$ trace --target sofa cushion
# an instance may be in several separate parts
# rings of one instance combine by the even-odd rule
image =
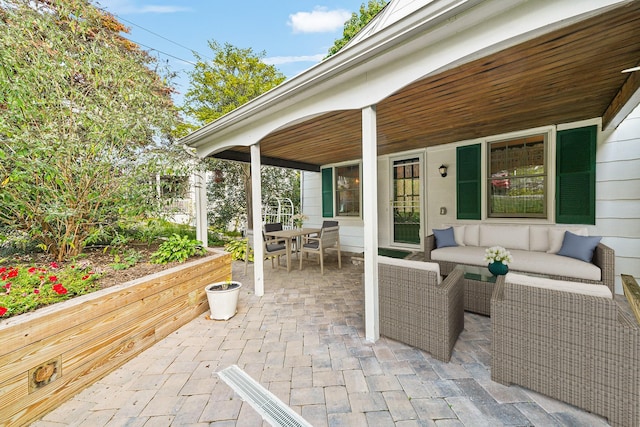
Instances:
[[[471,224],[469,225],[465,225],[464,244],[468,246],[479,246],[479,224]]]
[[[555,254],[550,254],[543,252],[539,252],[519,250],[510,250],[513,260],[509,265],[510,271],[526,272],[568,277],[574,277],[580,279],[598,281],[602,280],[600,268],[592,263],[587,263],[573,258],[561,257]],[[464,246],[466,247],[450,247],[432,250],[430,258],[434,261],[447,261],[461,264],[485,266],[484,257],[486,248],[480,247]]]
[[[437,283],[441,283],[440,267],[438,263],[403,259],[382,256],[378,256],[377,261],[382,264],[390,265],[433,272],[437,275]]]
[[[581,236],[574,234],[569,231],[566,231],[561,249],[558,251],[557,255],[559,255],[574,258],[590,263],[593,258],[593,254],[596,247],[602,238],[598,236]]]
[[[555,254],[561,249],[564,238],[565,231],[570,231],[575,234],[583,236],[588,236],[588,230],[585,228],[561,228],[551,227],[548,229],[549,239],[549,248],[546,253],[550,253]]]
[[[479,246],[487,247],[500,246],[510,249],[514,249],[529,250],[529,225],[488,225],[482,224],[479,229]]]
[[[436,243],[436,248],[450,247],[457,246],[454,235],[454,231],[453,226],[445,229],[433,229],[433,233],[435,237]]]
[[[458,246],[465,246],[464,237],[465,239],[465,232],[466,226],[462,225],[463,226],[454,225],[456,226],[453,226],[455,240]]]
[[[546,289],[568,292],[599,297],[603,297],[611,299],[613,298],[611,291],[606,285],[598,285],[575,282],[538,277],[524,275],[513,273],[508,273],[505,277],[505,292],[508,292],[509,283]]]
[[[537,226],[533,225],[529,227],[529,250],[534,251],[545,252],[549,250],[549,226]]]

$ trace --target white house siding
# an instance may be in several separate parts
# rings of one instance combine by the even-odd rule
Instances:
[[[340,225],[340,245],[343,252],[363,253],[364,249],[363,223],[361,218],[347,218],[343,217],[333,218],[322,218],[322,207],[321,192],[322,188],[321,173],[309,172],[303,172],[302,183],[302,192],[303,196],[302,207],[303,211],[309,218],[303,225],[307,227],[321,227],[323,220],[332,219],[338,220]]]
[[[596,226],[588,226],[590,235],[602,235],[604,243],[616,251],[616,287],[618,293],[622,293],[620,274],[629,274],[640,278],[640,106],[615,130],[599,134],[596,163]],[[425,207],[426,217],[422,235],[430,234],[432,229],[456,223],[456,146],[481,143],[490,138],[476,140],[425,148],[424,170],[426,193]],[[379,157],[377,192],[378,190],[379,246],[391,247],[391,225],[389,217],[390,184],[389,156]],[[309,226],[318,226],[322,223],[321,206],[321,173],[304,172],[303,209],[310,218]],[[341,244],[344,250],[357,253],[363,251],[363,227],[361,219],[338,218],[341,226]],[[599,119],[582,122],[558,125],[556,129],[566,129],[601,123]],[[552,205],[549,220],[527,220],[527,223],[552,224],[554,215]],[[441,177],[437,170],[442,163],[448,167],[448,177]],[[521,223],[523,220],[487,219],[483,213],[484,221]],[[554,166],[550,164],[550,176],[554,175]],[[440,215],[440,207],[446,208],[446,214]],[[364,183],[363,196],[367,195],[366,183]],[[549,161],[554,162],[553,154]]]
[[[596,195],[596,221],[598,233],[603,236],[603,242],[616,250],[616,283],[617,293],[621,292],[620,274],[629,274],[640,279],[640,105],[613,131],[603,133],[597,152]]]

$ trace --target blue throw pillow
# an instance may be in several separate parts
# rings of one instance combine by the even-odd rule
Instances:
[[[593,253],[596,247],[599,243],[602,237],[598,236],[582,236],[566,231],[561,249],[558,251],[557,255],[567,256],[587,262],[591,262],[593,257]]]
[[[453,227],[450,227],[446,229],[433,229],[433,233],[435,237],[436,241],[436,247],[438,248],[458,246],[455,240]]]

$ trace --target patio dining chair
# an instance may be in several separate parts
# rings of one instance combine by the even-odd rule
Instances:
[[[321,274],[324,275],[324,256],[327,249],[337,247],[338,265],[341,270],[341,258],[339,232],[339,225],[335,226],[322,228],[319,235],[317,237],[309,236],[302,236],[302,243],[300,249],[300,264],[299,269],[302,270],[303,254],[305,254],[308,260],[308,253],[315,253],[318,255],[318,259],[321,269]]]
[[[286,246],[284,242],[273,239],[266,239],[263,232],[264,248],[264,259],[272,258],[271,259],[272,268],[274,268],[274,258],[276,258],[278,266],[280,265],[280,256],[286,256]],[[247,245],[245,253],[245,266],[244,273],[246,274],[247,270],[249,254],[254,249],[254,235],[253,230],[247,230],[246,233],[247,241]]]

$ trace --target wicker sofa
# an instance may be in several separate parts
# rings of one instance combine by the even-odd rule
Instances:
[[[444,280],[440,276],[438,264],[425,262],[391,258],[378,256],[378,267],[379,317],[380,334],[426,351],[441,361],[448,362],[458,337],[464,327],[462,271],[457,270]]]
[[[601,243],[596,246],[590,263],[573,258],[556,254],[562,245],[565,231],[570,231],[575,234],[587,236],[587,228],[575,227],[558,227],[551,225],[526,225],[471,224],[467,225],[452,225],[457,246],[438,248],[433,234],[427,236],[425,246],[425,261],[439,263],[441,274],[446,275],[452,272],[457,264],[484,266],[483,260],[485,249],[492,246],[502,246],[510,250],[514,260],[509,266],[512,271],[531,273],[544,273],[555,279],[606,285],[615,293],[614,265],[615,254],[613,249]]]
[[[640,425],[640,328],[637,320],[630,314],[627,301],[620,295],[614,298],[606,286],[531,277],[510,273],[497,279],[491,303],[492,345],[491,379],[503,384],[516,384],[603,416],[614,426],[636,427]]]

